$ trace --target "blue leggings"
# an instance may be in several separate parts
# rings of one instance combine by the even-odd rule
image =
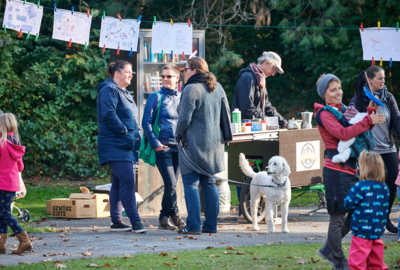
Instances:
[[[6,191],[0,190],[0,234],[7,234],[8,230],[8,226],[10,226],[14,233],[15,234],[21,233],[24,231],[16,219],[12,216],[11,211],[11,206],[14,196],[15,192]]]

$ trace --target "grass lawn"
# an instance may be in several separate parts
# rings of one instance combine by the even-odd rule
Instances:
[[[331,265],[316,254],[322,244],[318,243],[310,244],[267,244],[260,246],[245,246],[229,248],[212,248],[200,250],[191,250],[179,252],[159,253],[128,255],[120,257],[108,257],[93,259],[87,257],[77,260],[69,260],[57,262],[71,269],[83,269],[97,267],[119,269],[169,269],[173,268],[190,269],[301,269],[332,269]],[[393,266],[398,264],[397,261],[400,257],[400,244],[392,242],[386,243],[385,256],[385,261],[389,268],[393,270]],[[54,262],[44,262],[36,264],[23,264],[16,266],[9,266],[3,268],[5,269],[48,269],[65,268]],[[348,257],[349,243],[344,243],[343,246],[346,257]]]

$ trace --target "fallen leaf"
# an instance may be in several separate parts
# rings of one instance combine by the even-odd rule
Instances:
[[[235,254],[241,255],[245,255],[245,252],[238,252]]]
[[[93,238],[100,238],[100,236],[96,236]]]
[[[316,263],[320,261],[321,260],[314,260],[314,258],[311,258],[311,262],[314,263]]]
[[[199,261],[199,264],[202,264],[203,262],[204,261]]]
[[[80,253],[85,256],[90,256],[94,254],[89,251],[91,250],[89,250],[85,253]]]
[[[316,238],[312,237],[307,237],[304,239],[309,240],[316,240]]]
[[[222,225],[220,225],[216,227],[220,228],[224,228],[223,227]]]
[[[216,256],[212,254],[207,257],[211,257],[209,258],[214,257]]]
[[[253,257],[253,260],[261,260],[261,257]]]
[[[237,234],[236,236],[238,237],[242,237],[242,235]]]
[[[170,266],[172,265],[169,263],[164,262],[165,265]]]
[[[228,247],[227,250],[234,250],[233,247]]]
[[[179,259],[178,258],[178,255],[177,255],[172,258],[175,260]]]
[[[111,264],[107,263],[102,266],[104,267],[110,267],[110,265]]]
[[[61,240],[65,242],[69,241],[69,239],[68,238],[64,238],[64,239]]]
[[[51,260],[53,259],[50,258],[42,260],[44,262],[53,261]]]
[[[180,240],[182,238],[180,236],[176,236],[175,239]]]
[[[55,263],[55,267],[58,268],[67,268],[67,266],[63,264],[59,263]]]
[[[255,244],[255,246],[263,246],[265,244]]]
[[[154,228],[154,226],[153,225],[149,225],[148,228]]]
[[[162,241],[167,241],[169,240],[165,237],[163,237],[159,240]]]
[[[291,218],[288,220],[293,221],[297,221],[297,219],[295,218]]]
[[[212,249],[214,247],[209,246],[205,249]]]
[[[103,255],[102,255],[98,258],[103,259],[106,257]]]
[[[307,262],[307,259],[301,259],[296,262],[298,264],[307,264],[308,260]]]
[[[88,264],[89,267],[101,267],[93,263],[92,264]]]
[[[158,255],[167,256],[168,256],[168,253],[162,252]]]

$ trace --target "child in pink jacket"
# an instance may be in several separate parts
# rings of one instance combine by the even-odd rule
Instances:
[[[0,254],[6,254],[6,246],[8,227],[9,225],[19,240],[19,246],[17,250],[12,250],[12,254],[19,254],[27,250],[32,249],[32,244],[27,234],[23,229],[15,218],[11,215],[11,206],[15,192],[20,191],[19,172],[23,171],[24,165],[22,159],[25,152],[25,147],[20,145],[18,137],[18,132],[17,121],[14,115],[10,113],[0,114]]]

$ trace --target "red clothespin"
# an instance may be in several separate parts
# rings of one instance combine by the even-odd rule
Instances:
[[[373,58],[372,56],[372,62],[371,66],[375,66],[374,56]]]
[[[363,23],[362,24],[361,22],[360,27],[363,32]]]
[[[189,17],[188,22],[189,28],[190,26],[190,19]]]
[[[18,37],[22,37],[22,30],[21,28],[19,34],[18,32]]]
[[[105,52],[105,46],[107,45],[104,44],[102,53],[104,54]]]
[[[68,47],[71,47],[72,39],[70,39],[70,41],[68,45]]]
[[[90,14],[88,13],[90,13],[90,9],[87,9],[87,15],[89,19]]]
[[[184,52],[182,52],[181,62],[182,61],[184,60]]]
[[[120,47],[118,45],[117,55],[119,55],[120,51]]]
[[[121,22],[122,20],[120,14],[118,12],[117,16],[120,20]]]

